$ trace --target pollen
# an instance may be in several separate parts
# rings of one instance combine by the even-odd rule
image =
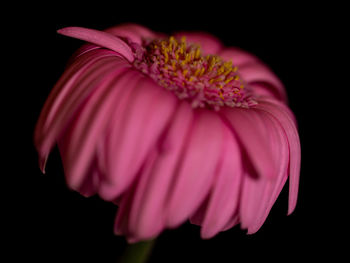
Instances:
[[[160,85],[176,94],[181,99],[186,99],[191,103],[193,107],[206,107],[218,110],[222,107],[226,106],[231,107],[244,107],[248,108],[256,103],[252,96],[249,88],[239,74],[239,68],[231,61],[224,61],[221,57],[211,54],[206,54],[201,50],[200,45],[193,43],[187,43],[186,37],[176,38],[172,36],[167,39],[157,39],[144,41],[143,46],[143,55],[134,60],[134,66],[155,80]]]

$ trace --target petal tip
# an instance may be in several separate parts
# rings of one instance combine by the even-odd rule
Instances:
[[[210,239],[217,235],[217,232],[212,231],[208,231],[207,229],[207,231],[203,230],[203,226],[200,234],[202,239],[205,240]]]
[[[69,35],[69,33],[77,29],[76,27],[63,27],[65,28],[61,28],[56,31],[58,34],[63,35]]]
[[[288,209],[287,216],[289,216],[294,212],[296,207],[296,203],[289,205]]]
[[[45,171],[47,160],[47,156],[40,156],[39,159],[39,167],[42,173],[44,174],[47,172]]]
[[[246,235],[251,235],[255,234],[258,230],[259,229],[248,229],[248,232],[247,230]]]

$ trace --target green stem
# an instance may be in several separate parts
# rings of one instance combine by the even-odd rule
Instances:
[[[124,253],[118,262],[121,263],[143,263],[147,262],[147,260],[151,253],[150,253],[154,245],[155,241],[155,239],[153,240],[145,241],[133,244],[128,245]]]

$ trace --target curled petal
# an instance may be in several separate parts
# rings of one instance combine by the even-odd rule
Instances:
[[[297,128],[297,121],[293,113],[289,107],[284,103],[278,100],[273,99],[269,97],[264,97],[259,99],[259,104],[263,105],[267,104],[276,107],[276,110],[281,110],[285,113],[283,114],[287,114],[287,117],[292,120],[294,126]]]
[[[280,192],[288,176],[287,170],[289,162],[289,158],[288,143],[283,130],[276,120],[264,112],[260,111],[257,111],[266,124],[268,131],[267,137],[273,158],[277,168],[277,177],[273,180],[267,180],[264,178],[259,178],[255,179],[248,176],[245,177],[243,186],[242,197],[242,202],[240,214],[243,228],[248,228],[248,233],[250,234],[256,232],[264,222],[275,201],[277,196]]]
[[[291,117],[291,113],[287,111],[285,106],[282,107],[279,103],[272,103],[271,101],[259,102],[258,108],[265,111],[269,113],[277,119],[280,124],[283,128],[285,133],[288,140],[289,150],[290,154],[289,175],[289,203],[288,214],[291,214],[295,208],[297,200],[300,172],[300,165],[301,155],[300,142],[297,130],[295,123],[295,120]]]
[[[101,49],[101,47],[93,44],[87,43],[82,46],[72,55],[67,64],[68,65],[70,65],[81,56],[87,53],[91,54],[90,51]],[[112,55],[117,55],[113,52],[114,54]],[[101,51],[103,50],[98,50]]]
[[[69,145],[66,153],[64,157],[66,165],[65,169],[66,171],[68,185],[73,189],[78,190],[82,183],[86,175],[89,165],[92,161],[97,148],[97,144],[104,133],[119,96],[120,90],[123,89],[130,78],[139,73],[131,71],[121,75],[112,75],[106,78],[82,107],[76,118],[70,126],[71,133],[66,140]]]
[[[40,158],[45,160],[60,134],[67,124],[74,116],[81,105],[91,93],[108,74],[122,70],[125,66],[125,61],[108,52],[98,52],[90,55],[83,56],[70,66],[55,86],[45,104],[36,126],[34,137],[35,144],[39,152]],[[44,172],[44,164],[40,167]]]
[[[128,60],[129,62],[133,62],[134,56],[131,49],[124,41],[117,37],[111,34],[104,32],[96,30],[79,27],[67,27],[56,31],[60,34],[71,37],[86,41],[94,44],[114,51],[118,53]]]
[[[106,29],[105,32],[112,34],[119,37],[125,37],[136,43],[140,45],[142,44],[142,40],[148,38],[153,38],[157,35],[150,30],[149,29],[139,25],[133,24],[122,24],[124,25],[120,25]]]

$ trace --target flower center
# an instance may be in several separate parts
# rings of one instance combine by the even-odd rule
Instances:
[[[160,85],[175,93],[181,99],[189,100],[194,108],[199,107],[210,107],[216,110],[223,106],[236,107],[249,107],[256,104],[255,100],[252,98],[250,90],[245,84],[239,74],[238,68],[232,64],[232,61],[224,61],[218,56],[210,54],[203,56],[199,45],[186,43],[186,39],[184,36],[179,40],[172,37],[166,40],[158,39],[150,41],[144,43],[142,48],[136,51],[136,57],[134,66],[155,80]]]

